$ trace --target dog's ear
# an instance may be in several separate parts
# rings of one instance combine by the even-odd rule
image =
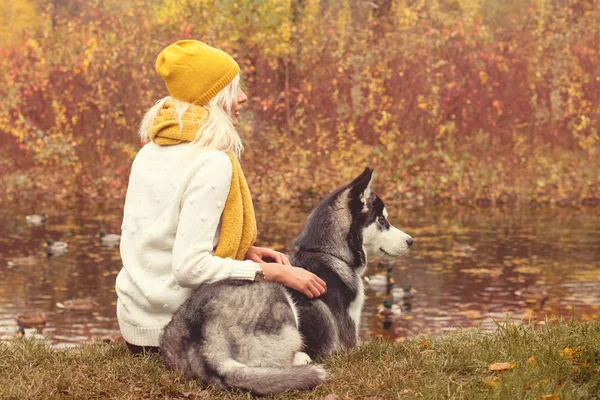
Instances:
[[[366,167],[362,174],[360,175],[351,182],[349,186],[350,190],[350,194],[352,198],[356,198],[360,200],[365,205],[368,198],[369,199],[371,192],[371,183],[373,179],[374,175],[374,171],[372,168]]]

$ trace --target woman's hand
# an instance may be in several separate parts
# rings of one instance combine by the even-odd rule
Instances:
[[[295,267],[288,265],[284,265],[273,263],[258,263],[263,271],[266,280],[272,281],[276,281],[290,288],[300,292],[310,298],[318,297],[326,293],[327,289],[324,281],[316,275],[309,271],[302,268]]]
[[[247,252],[245,256],[245,260],[251,260],[258,263],[262,263],[268,260],[268,259],[272,259],[275,263],[284,265],[291,266],[290,262],[286,255],[284,254],[268,248],[266,248],[251,246]]]

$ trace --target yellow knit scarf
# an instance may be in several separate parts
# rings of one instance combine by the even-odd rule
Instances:
[[[246,253],[256,240],[257,230],[255,216],[250,192],[239,161],[233,154],[227,153],[232,163],[232,177],[229,191],[221,219],[221,227],[219,239],[214,255],[225,258],[227,257],[243,261]],[[182,116],[182,125],[179,124],[174,106],[174,101],[167,100],[159,112],[150,130],[150,139],[160,145],[173,145],[194,140],[197,132],[203,122],[203,118],[207,115],[208,111],[202,107],[191,105]]]

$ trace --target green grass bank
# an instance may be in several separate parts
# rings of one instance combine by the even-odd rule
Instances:
[[[556,324],[529,324],[499,323],[495,333],[483,333],[473,328],[435,337],[419,336],[403,342],[394,343],[378,341],[365,342],[360,347],[341,353],[325,362],[331,375],[325,384],[310,392],[290,392],[275,396],[265,396],[264,399],[322,399],[333,393],[343,399],[594,399],[600,398],[600,321],[563,321]],[[238,391],[226,392],[211,388],[204,388],[197,382],[184,380],[182,376],[164,369],[158,357],[133,357],[122,344],[112,345],[100,343],[63,350],[55,350],[36,340],[0,342],[0,399],[252,399],[250,394]]]

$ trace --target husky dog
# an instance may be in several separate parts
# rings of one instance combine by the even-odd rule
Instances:
[[[367,256],[383,255],[397,257],[407,252],[413,241],[410,236],[389,224],[383,202],[370,188],[374,170],[366,168],[364,172],[348,185],[336,190],[318,205],[309,217],[303,231],[293,242],[296,250],[290,258],[291,264],[311,271],[327,283],[327,292],[319,298],[311,299],[278,283],[226,280],[203,284],[176,312],[164,331],[160,341],[162,357],[167,367],[183,371],[188,378],[200,378],[206,383],[228,388],[241,388],[257,394],[268,394],[293,389],[310,389],[324,382],[327,373],[322,366],[310,363],[357,344],[360,318],[364,300],[363,284],[361,277],[366,267]]]

